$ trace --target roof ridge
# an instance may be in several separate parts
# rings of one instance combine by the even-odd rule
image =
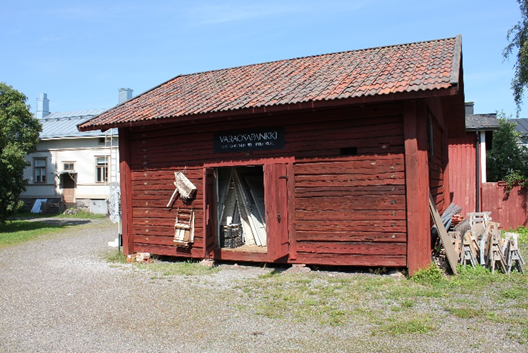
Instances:
[[[238,69],[245,67],[250,67],[281,62],[287,62],[306,59],[310,58],[314,58],[356,52],[375,50],[380,50],[386,48],[391,48],[407,46],[419,44],[437,42],[451,40],[457,40],[460,35],[456,35],[458,36],[430,40],[410,42],[401,44],[391,45],[386,45],[375,47],[369,47],[357,49],[339,51],[335,52],[318,54],[302,56],[292,58],[282,59],[273,60],[259,63],[248,64],[209,70],[185,74],[180,74],[164,83],[171,81],[179,77],[187,76],[200,75],[215,72]]]

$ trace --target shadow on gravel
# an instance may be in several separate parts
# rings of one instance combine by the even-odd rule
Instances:
[[[87,224],[91,222],[91,220],[85,219],[53,219],[38,218],[34,219],[22,219],[18,220],[16,219],[3,225],[0,224],[0,233],[12,233],[22,231],[28,231],[37,230],[43,228],[62,228],[68,226],[75,226],[80,225]]]
[[[53,226],[60,226],[58,227],[65,226],[73,226],[87,224],[92,222],[90,220],[80,219],[39,219],[38,222],[47,224]]]
[[[10,222],[0,226],[0,233],[14,233],[24,231],[31,231],[40,229],[45,228],[62,228],[67,225],[62,223],[55,224],[51,224],[44,222],[39,221],[37,222]]]

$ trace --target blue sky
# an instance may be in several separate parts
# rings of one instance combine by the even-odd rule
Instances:
[[[304,56],[451,37],[461,34],[463,41],[463,58],[466,101],[475,101],[475,113],[486,113],[504,110],[508,114],[516,114],[510,84],[513,72],[514,58],[503,62],[502,51],[507,44],[506,33],[521,17],[516,0],[445,0],[441,1],[413,0],[336,0],[196,1],[131,0],[127,1],[52,1],[3,0],[0,9],[0,79],[27,95],[33,112],[36,108],[36,99],[41,92],[47,92],[52,112],[90,109],[109,108],[117,104],[118,88],[131,87],[137,95],[177,75]],[[528,116],[528,107],[523,107],[520,117]]]

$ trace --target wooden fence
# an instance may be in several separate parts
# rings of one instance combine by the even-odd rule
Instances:
[[[515,228],[521,225],[528,226],[528,190],[515,187],[508,193],[505,192],[505,187],[503,183],[482,183],[482,211],[490,211],[493,221],[499,222],[501,228],[507,230],[510,228]]]

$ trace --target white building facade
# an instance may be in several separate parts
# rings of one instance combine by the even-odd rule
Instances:
[[[53,113],[49,113],[49,101],[43,92],[37,101],[37,111],[36,116],[42,124],[42,130],[36,152],[25,157],[29,165],[24,172],[24,179],[29,180],[25,191],[19,196],[29,207],[33,207],[36,200],[44,201],[47,205],[51,204],[58,205],[61,210],[67,207],[78,207],[93,213],[108,213],[109,208],[117,207],[119,188],[119,158],[117,130],[81,132],[76,129],[78,125],[102,113],[106,109]],[[120,89],[120,101],[131,98],[132,90],[128,89]],[[124,96],[122,90],[126,91]]]

